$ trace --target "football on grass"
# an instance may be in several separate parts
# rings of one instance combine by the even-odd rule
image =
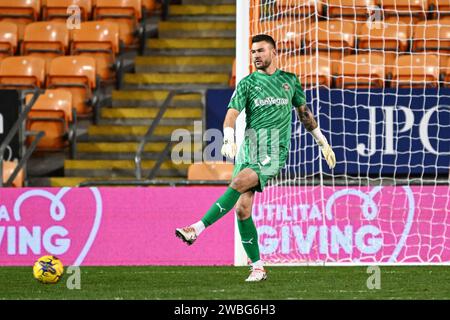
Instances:
[[[35,279],[42,283],[47,284],[53,284],[58,282],[63,274],[64,268],[62,263],[56,256],[47,255],[42,257],[37,260],[33,267],[33,275]]]

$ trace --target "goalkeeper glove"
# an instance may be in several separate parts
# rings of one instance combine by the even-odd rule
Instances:
[[[234,140],[234,129],[230,127],[225,127],[224,130],[224,134],[223,145],[221,149],[221,154],[226,157],[233,159],[235,158],[237,147]]]
[[[315,140],[321,148],[322,153],[330,169],[334,168],[336,164],[336,160],[335,155],[331,147],[328,143],[327,139],[323,135],[320,129],[321,128],[317,128],[312,131],[311,132]]]

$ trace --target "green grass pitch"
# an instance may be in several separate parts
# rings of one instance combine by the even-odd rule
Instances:
[[[247,283],[243,281],[248,274],[248,267],[175,267],[149,266],[147,267],[81,267],[81,290],[69,290],[66,285],[69,275],[65,274],[59,283],[52,285],[43,285],[33,279],[31,267],[0,267],[0,299],[172,299],[205,299],[209,300],[246,299],[385,299],[450,299],[450,266],[401,266],[395,267],[381,266],[381,289],[368,289],[366,284],[368,278],[367,267],[267,267],[269,280],[258,283]]]

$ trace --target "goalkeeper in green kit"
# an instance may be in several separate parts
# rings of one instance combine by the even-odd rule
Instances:
[[[257,70],[240,81],[230,101],[224,123],[224,138],[221,153],[228,158],[234,159],[237,151],[235,142],[234,131],[236,120],[241,111],[245,110],[246,118],[246,128],[245,137],[236,159],[232,180],[226,191],[211,207],[201,220],[189,226],[175,229],[176,236],[191,245],[205,229],[221,218],[235,206],[238,222],[238,226],[243,246],[252,266],[250,275],[245,281],[264,281],[267,277],[263,262],[260,258],[257,229],[252,219],[252,208],[255,191],[262,192],[268,180],[276,176],[284,166],[288,156],[291,136],[291,115],[292,107],[296,107],[301,121],[307,130],[311,133],[318,144],[329,167],[334,168],[336,162],[335,155],[306,104],[305,95],[296,75],[277,69],[275,65],[276,55],[276,44],[272,37],[262,34],[253,37],[251,51],[253,62]]]

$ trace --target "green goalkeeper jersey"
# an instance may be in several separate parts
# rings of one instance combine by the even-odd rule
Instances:
[[[256,133],[257,141],[259,144],[263,133],[267,140],[267,145],[271,145],[273,150],[271,129],[277,130],[278,136],[278,147],[287,151],[289,147],[291,135],[292,107],[298,107],[305,104],[305,95],[297,76],[294,74],[277,69],[272,75],[267,75],[256,71],[244,78],[239,82],[227,108],[231,108],[241,111],[245,109],[246,117],[246,131],[253,128]],[[245,141],[248,145],[248,136],[246,134]]]

